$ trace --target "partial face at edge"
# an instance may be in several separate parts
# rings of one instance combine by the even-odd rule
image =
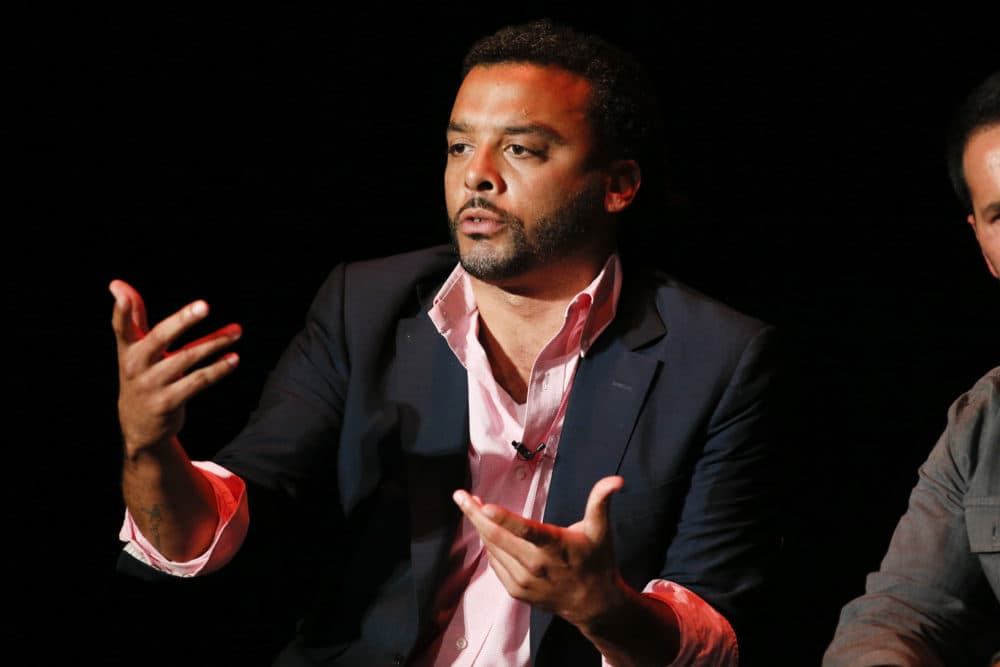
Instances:
[[[973,228],[978,242],[991,272],[995,277],[1000,277],[1000,204],[1000,124],[977,131],[969,140],[963,156],[963,169],[973,205],[973,213],[968,217],[968,221]]]

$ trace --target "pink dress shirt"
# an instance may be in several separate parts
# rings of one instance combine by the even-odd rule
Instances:
[[[578,363],[614,316],[621,284],[621,271],[617,255],[612,255],[594,281],[569,303],[562,328],[541,351],[530,373],[526,403],[518,405],[494,380],[490,365],[478,338],[478,313],[469,277],[459,264],[439,291],[429,316],[467,371],[470,420],[470,446],[468,452],[472,494],[534,520],[542,521],[568,397]],[[466,518],[462,520],[450,551],[447,576],[438,593],[434,612],[440,635],[414,662],[419,667],[505,667],[530,665],[530,606],[511,597],[492,571],[477,533]],[[169,562],[140,534],[127,512],[120,535],[131,555],[160,570],[183,577],[211,572],[229,561],[243,542],[249,519],[243,482],[223,468],[210,462],[194,463],[212,482],[218,498],[220,522],[213,544],[205,554],[187,563]],[[643,590],[672,607],[680,623],[681,650],[673,665],[735,666],[739,655],[735,635],[727,620],[693,592],[671,582],[654,579]],[[544,443],[544,449],[527,461],[511,445],[514,440],[534,450]]]

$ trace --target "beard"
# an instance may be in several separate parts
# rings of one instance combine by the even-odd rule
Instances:
[[[449,222],[451,238],[463,269],[477,279],[489,282],[509,279],[552,261],[572,256],[594,243],[603,216],[604,185],[598,178],[575,194],[561,207],[537,220],[530,236],[522,219],[477,196],[466,202]],[[508,229],[508,235],[502,244],[489,243],[486,236],[470,235],[474,243],[466,252],[462,252],[458,237],[458,225],[462,211],[473,207],[482,208],[497,215]]]

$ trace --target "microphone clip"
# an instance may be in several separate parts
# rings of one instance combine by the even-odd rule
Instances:
[[[530,461],[533,457],[541,452],[546,447],[545,443],[539,444],[537,448],[533,451],[526,447],[523,443],[516,441],[512,441],[512,445],[515,449],[517,453],[523,460]]]

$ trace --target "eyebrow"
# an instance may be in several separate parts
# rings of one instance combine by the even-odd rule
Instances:
[[[564,138],[551,128],[543,124],[533,123],[532,124],[504,126],[502,129],[504,135],[537,135],[542,137],[555,144],[565,144]],[[472,126],[468,124],[453,121],[448,123],[447,132],[453,132],[464,133],[472,131]]]

